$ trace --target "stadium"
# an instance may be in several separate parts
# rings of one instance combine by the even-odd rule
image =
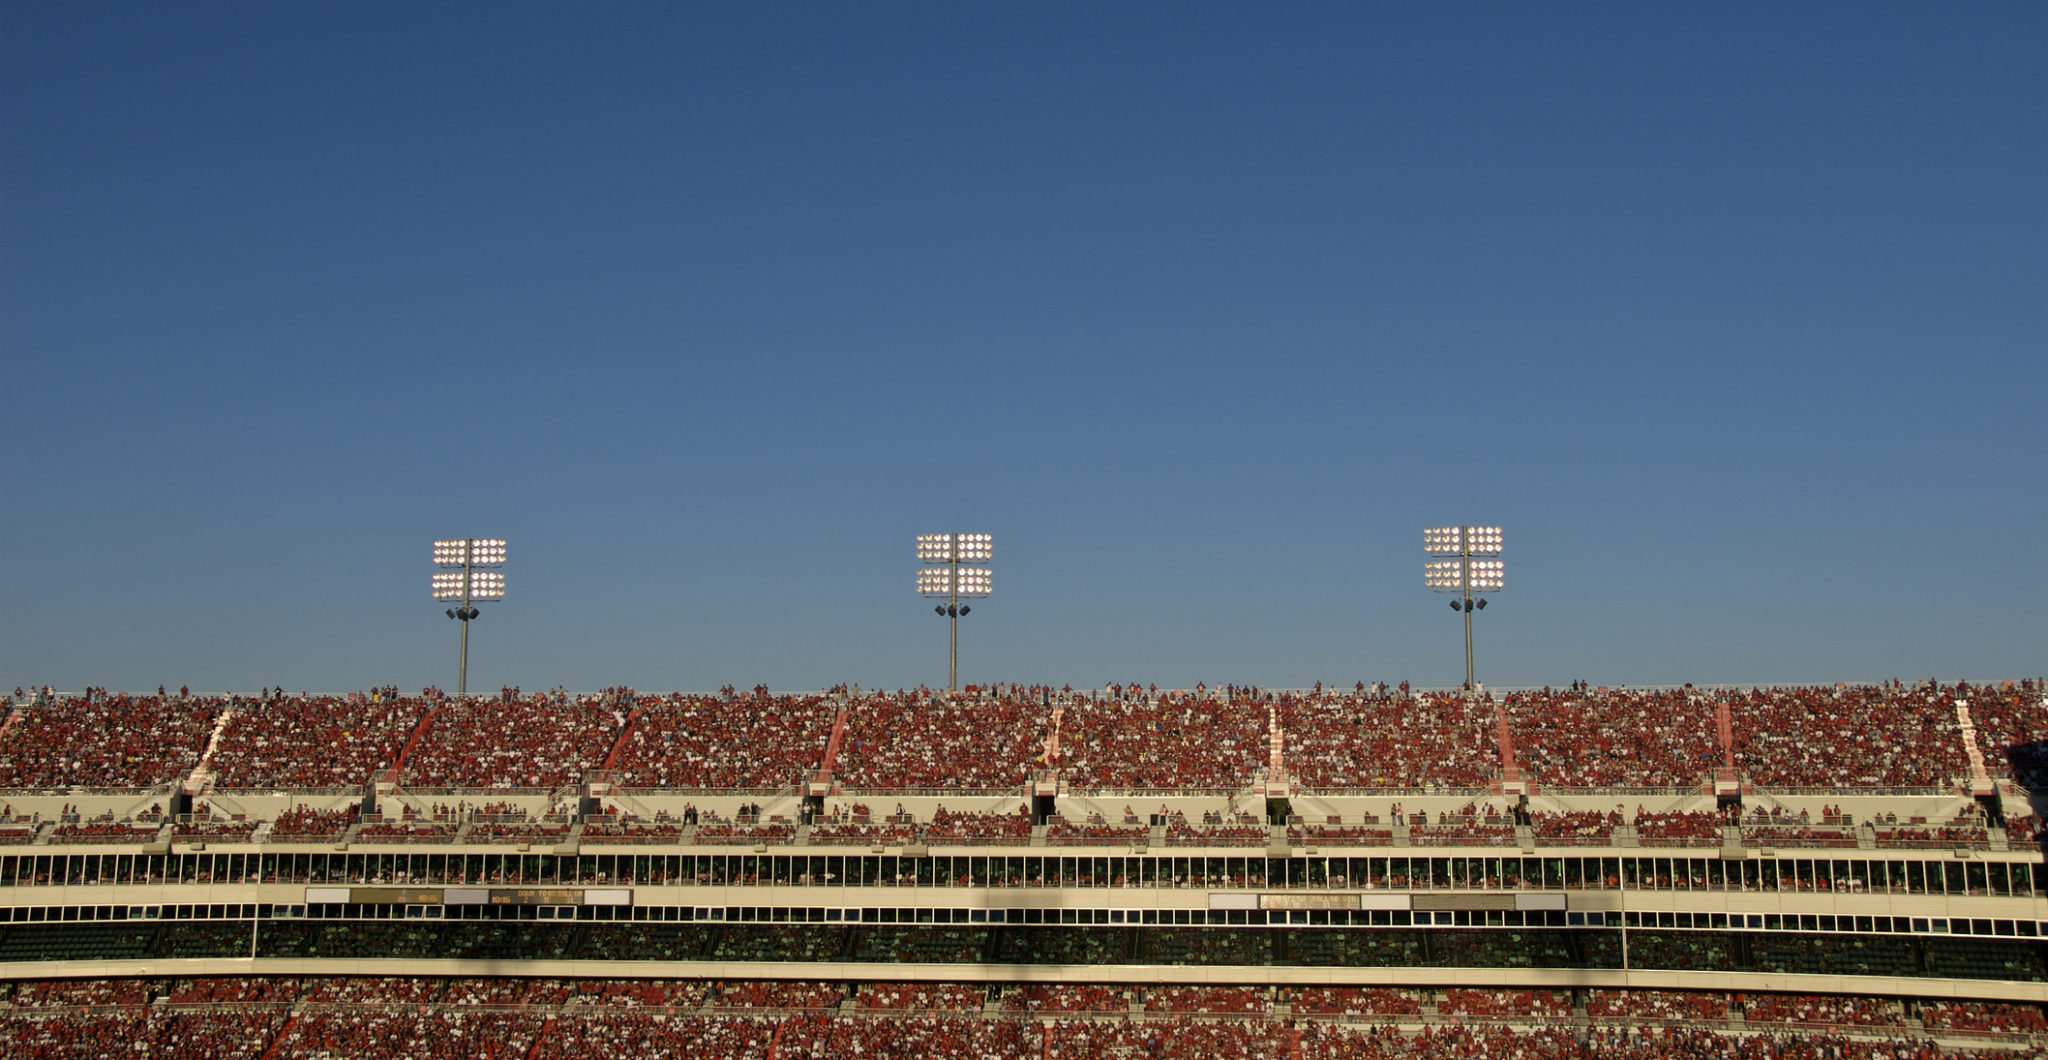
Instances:
[[[1313,689],[994,686],[905,691],[647,693],[356,693],[16,692],[0,731],[0,1032],[6,1056],[382,1057],[386,1056],[1029,1057],[1838,1057],[2035,1056],[2048,1050],[2048,889],[2034,804],[2048,720],[2038,679],[2005,682],[1437,691],[1375,685]]]

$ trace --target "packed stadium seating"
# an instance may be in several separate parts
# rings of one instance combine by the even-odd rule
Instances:
[[[1855,789],[1939,788],[1970,772],[1954,704],[1968,701],[1990,775],[2010,776],[2005,747],[2048,737],[2038,689],[2030,680],[2013,686],[1906,684],[1735,689],[1581,689],[1508,692],[1497,703],[1450,694],[1369,690],[1153,692],[1132,687],[1087,693],[1017,688],[953,696],[928,691],[822,695],[641,695],[622,688],[585,696],[554,692],[454,699],[390,694],[224,696],[89,694],[18,700],[0,743],[0,789],[155,788],[202,766],[224,790],[358,787],[391,769],[414,788],[547,789],[604,768],[625,789],[768,789],[788,785],[820,769],[842,710],[846,729],[834,763],[839,781],[862,790],[997,790],[1016,786],[1035,768],[1057,767],[1075,789],[1200,791],[1235,789],[1267,763],[1269,731],[1277,723],[1293,777],[1309,790],[1474,788],[1498,776],[1503,762],[1496,720],[1502,717],[1522,771],[1560,790],[1685,787],[1698,784],[1728,756],[1759,785]],[[1715,726],[1725,706],[1734,744],[1722,747]]]
[[[1914,1057],[2021,1054],[2048,1046],[2048,874],[2032,841],[2040,819],[2005,749],[2048,736],[2038,684],[1901,684],[1739,689],[1547,689],[1476,697],[1378,686],[1311,690],[992,687],[961,692],[640,694],[627,688],[453,699],[439,694],[24,694],[0,710],[0,1055],[413,1056],[1144,1056]]]
[[[1445,991],[1453,1015],[1428,1019],[1408,995],[1389,1012],[1370,1000],[1340,1012],[1310,1013],[1296,996],[1293,1014],[1284,1017],[1252,996],[1249,1011],[1222,1013],[1170,1006],[1144,1011],[1066,1006],[981,1011],[977,991],[955,985],[855,984],[854,997],[899,997],[905,989],[924,989],[934,1005],[875,1004],[841,1009],[839,991],[821,993],[818,985],[739,981],[712,985],[589,980],[315,978],[249,981],[219,995],[189,980],[114,980],[95,990],[22,988],[0,996],[0,1038],[9,1056],[50,1056],[463,1058],[620,1056],[683,1057],[1123,1057],[1328,1057],[1429,1060],[1487,1056],[1596,1060],[1728,1057],[1740,1060],[1925,1060],[1955,1056],[2019,1056],[2037,1029],[2039,1009],[1933,1000],[1919,1003],[1922,1018],[1948,1035],[1937,1043],[1887,1018],[1899,1005],[1879,1003],[1861,1012],[1807,998],[1776,998],[1746,1010],[1789,1013],[1759,1025],[1728,1023],[1724,998],[1653,999],[1640,1005],[1600,991],[1586,1000],[1596,1022],[1574,1024],[1564,998],[1541,1001],[1533,1011],[1500,1006],[1523,999],[1500,991]],[[1847,1012],[1848,1022],[1812,1025],[1806,1018]]]

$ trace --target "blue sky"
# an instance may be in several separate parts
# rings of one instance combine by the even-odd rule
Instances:
[[[1508,587],[1478,619],[1479,677],[1492,685],[2022,677],[2044,670],[2043,393],[2048,358],[2048,9],[2038,4],[1582,5],[183,5],[13,3],[0,8],[0,682],[195,688],[453,686],[457,631],[426,594],[433,537],[506,537],[510,592],[472,630],[472,687],[900,686],[945,681],[945,624],[911,593],[916,532],[993,532],[996,594],[962,623],[962,680],[1452,684],[1463,676],[1459,621],[1421,583],[1421,528],[1461,521],[1505,526]]]

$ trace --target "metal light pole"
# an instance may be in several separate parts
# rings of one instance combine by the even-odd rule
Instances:
[[[949,619],[949,662],[948,691],[957,691],[957,620],[971,611],[969,606],[960,603],[961,598],[985,598],[991,594],[991,573],[986,567],[964,567],[962,562],[988,562],[992,556],[992,535],[981,533],[918,534],[916,538],[917,558],[923,564],[934,564],[917,570],[916,586],[919,595],[929,598],[944,598],[947,602],[936,607],[936,612]]]
[[[468,624],[481,614],[473,603],[500,600],[505,596],[505,575],[489,568],[501,567],[506,561],[506,542],[501,539],[453,539],[433,541],[433,563],[444,570],[432,575],[432,597],[437,600],[459,601],[461,606],[446,610],[447,617],[462,622],[458,676],[458,696],[466,695]]]
[[[1500,527],[1476,526],[1425,528],[1425,551],[1429,554],[1457,558],[1425,562],[1425,579],[1427,587],[1436,592],[1457,592],[1461,598],[1451,601],[1452,610],[1463,612],[1465,633],[1465,692],[1469,696],[1475,692],[1473,653],[1472,612],[1487,607],[1484,597],[1475,599],[1473,594],[1502,591],[1505,565],[1500,560],[1475,558],[1498,556],[1502,551],[1502,532]]]

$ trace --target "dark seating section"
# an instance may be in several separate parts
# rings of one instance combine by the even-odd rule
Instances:
[[[1746,994],[1732,1022],[1729,995],[1647,991],[1450,988],[1438,990],[1156,984],[1129,988],[1088,985],[998,987],[941,981],[649,980],[586,978],[308,976],[125,979],[0,985],[0,1054],[27,1057],[386,1058],[563,1060],[592,1056],[759,1058],[834,1057],[985,1060],[991,1057],[1324,1058],[1350,1060],[1447,1060],[1484,1056],[1555,1060],[1913,1060],[2038,1054],[2048,1029],[2039,1007],[1939,999],[1895,1001],[1784,994]],[[1939,1041],[1911,1028],[1907,1013],[1916,1012]]]
[[[2048,981],[2048,968],[2044,968],[2042,945],[1986,940],[1936,939],[1925,942],[1925,974],[1941,977],[2011,980],[2029,982]]]
[[[1081,928],[981,925],[744,924],[488,920],[282,920],[257,920],[257,955],[270,958],[792,962],[951,964],[1520,968],[1623,968],[1622,938],[1617,930],[1509,930],[1316,928]],[[1627,939],[1627,967],[1839,975],[1919,976],[2048,982],[2040,940],[1928,938],[1844,934],[1734,933],[1632,930]],[[240,957],[249,955],[251,920],[31,923],[0,926],[0,962]]]

